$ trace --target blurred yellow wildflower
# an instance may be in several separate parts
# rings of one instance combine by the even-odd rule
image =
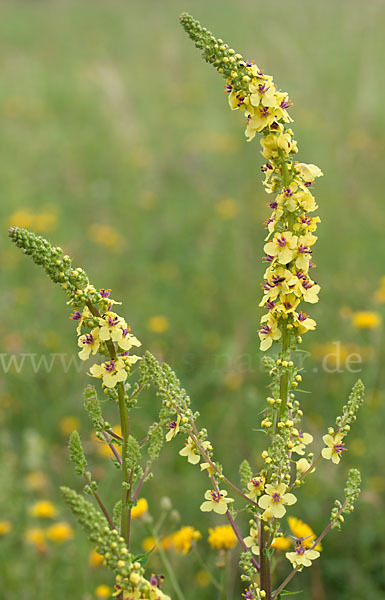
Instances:
[[[233,219],[238,213],[238,207],[235,201],[231,198],[225,198],[217,203],[215,207],[218,215],[223,219]]]
[[[308,548],[312,547],[316,537],[310,526],[305,523],[301,520],[297,518],[293,517],[288,517],[288,523],[291,530],[293,534],[296,538],[303,538],[303,545]],[[314,548],[317,550],[323,550],[320,543]]]
[[[111,596],[112,591],[110,587],[104,584],[98,586],[95,590],[95,594],[96,598],[101,599],[110,598]]]
[[[44,473],[40,471],[32,471],[25,476],[25,484],[28,489],[33,490],[40,490],[46,487],[48,483],[48,479]]]
[[[381,278],[380,283],[380,287],[376,291],[374,295],[374,300],[378,302],[379,303],[385,303],[385,276]]]
[[[62,418],[59,423],[59,427],[61,432],[65,435],[70,435],[75,429],[78,430],[80,429],[80,420],[76,417],[72,416],[68,416]]]
[[[73,530],[70,525],[66,522],[58,522],[47,529],[46,533],[46,537],[52,541],[60,544],[61,543],[73,538],[74,534]]]
[[[90,552],[88,560],[89,564],[92,568],[96,568],[103,564],[104,557],[100,554],[94,549]]]
[[[156,549],[156,541],[154,537],[148,536],[149,537],[145,537],[142,541],[142,549],[145,551],[143,552],[148,552],[154,548],[155,551]]]
[[[136,505],[132,508],[131,513],[131,517],[132,519],[136,519],[140,517],[148,511],[148,503],[146,499],[144,498],[139,498],[137,501]]]
[[[55,214],[48,212],[39,213],[35,214],[27,210],[19,210],[11,215],[8,220],[8,224],[10,227],[17,226],[33,230],[36,232],[44,232],[51,231],[57,225],[57,217]]]
[[[26,531],[25,536],[26,541],[30,544],[34,546],[37,551],[41,552],[45,552],[47,547],[45,540],[45,531],[41,528],[31,528]]]
[[[95,243],[112,249],[119,250],[122,246],[123,242],[123,238],[116,229],[111,226],[107,225],[99,224],[92,224],[88,229],[88,236],[90,240]]]
[[[97,442],[97,451],[100,456],[109,457],[111,456],[111,451],[109,445],[105,442],[101,441],[96,435],[94,431],[91,435],[91,439]],[[112,431],[119,436],[121,436],[121,425],[116,425],[112,427]],[[118,453],[121,454],[121,445],[114,445]],[[111,442],[113,439],[111,435]]]
[[[29,510],[29,514],[34,517],[47,518],[54,518],[57,514],[57,510],[51,502],[47,500],[43,500],[35,503]]]
[[[222,526],[218,526],[214,528],[209,528],[209,534],[208,541],[211,547],[212,548],[225,549],[229,549],[235,546],[237,542],[237,539],[231,526],[229,525],[224,525]]]
[[[197,572],[195,576],[195,580],[196,584],[200,587],[206,587],[210,584],[211,580],[209,575],[207,571],[201,570]]]
[[[225,375],[224,382],[226,388],[232,391],[236,390],[240,388],[243,382],[243,377],[242,373],[235,371],[231,371]]]
[[[353,313],[352,320],[353,326],[359,329],[375,329],[381,327],[381,317],[379,313],[368,311],[360,311]]]
[[[200,532],[191,526],[183,526],[177,531],[173,534],[173,544],[174,548],[177,553],[186,554],[190,549],[194,541],[198,540],[202,537]]]
[[[291,540],[283,536],[280,536],[273,539],[272,546],[273,548],[281,550],[285,550],[288,549],[291,545]]]
[[[169,322],[168,320],[165,316],[159,315],[148,318],[147,325],[148,330],[154,333],[160,334],[166,332],[169,328]]]
[[[153,549],[156,551],[157,549],[157,542],[154,537],[150,536],[142,539],[142,547],[145,552],[148,552]],[[173,547],[173,533],[164,538],[160,541],[160,545],[164,550],[168,550]]]
[[[10,521],[0,521],[0,537],[10,532],[12,528],[12,525]]]

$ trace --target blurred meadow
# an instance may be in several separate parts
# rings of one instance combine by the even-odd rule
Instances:
[[[96,287],[112,288],[114,297],[125,302],[122,312],[145,347],[172,365],[188,391],[228,476],[236,480],[241,459],[258,462],[263,440],[255,431],[269,381],[261,366],[257,340],[264,223],[269,214],[261,181],[259,143],[245,143],[242,114],[230,113],[220,77],[202,59],[177,22],[181,11],[190,12],[215,34],[270,73],[295,102],[291,114],[301,160],[319,165],[325,174],[315,188],[321,222],[315,259],[322,298],[309,312],[318,322],[317,331],[305,337],[304,388],[312,393],[301,395],[307,428],[317,440],[333,422],[358,376],[367,385],[367,400],[350,435],[341,469],[325,463],[301,491],[300,499],[291,512],[318,532],[326,526],[335,497],[342,497],[348,466],[359,466],[363,475],[362,498],[340,533],[334,531],[324,540],[321,561],[294,581],[290,589],[304,590],[300,597],[315,600],[383,600],[385,592],[384,374],[380,371],[385,357],[383,321],[385,317],[384,171],[385,129],[383,59],[385,52],[385,1],[338,0],[275,2],[201,0],[129,2],[122,0],[0,0],[0,185],[1,347],[0,410],[0,598],[16,600],[105,598],[112,579],[90,554],[91,546],[66,509],[58,491],[59,484],[82,489],[67,460],[67,437],[78,426],[108,505],[119,484],[104,447],[91,438],[91,427],[82,409],[82,388],[89,382],[86,365],[77,371],[75,360],[66,370],[57,355],[77,358],[76,338],[64,295],[8,241],[7,228],[12,225],[26,226],[59,244],[85,270]],[[160,514],[159,498],[166,494],[180,513],[180,522],[166,524],[164,535],[184,525],[192,525],[203,534],[197,546],[207,553],[208,528],[223,524],[223,519],[199,513],[207,478],[178,455],[179,439],[163,450],[154,480],[147,485],[146,497],[155,520]],[[216,599],[196,557],[170,551],[170,559],[188,583],[186,598]],[[154,393],[147,393],[137,411],[136,431],[144,433],[156,411]],[[147,531],[139,519],[134,540],[139,553]],[[163,571],[156,554],[150,562],[154,572]],[[21,369],[8,361],[14,355],[20,367],[21,354],[27,354]],[[289,570],[284,558],[278,570],[283,576]],[[210,553],[214,570],[217,550]],[[44,355],[49,363],[37,365]],[[107,407],[111,420],[117,415]]]

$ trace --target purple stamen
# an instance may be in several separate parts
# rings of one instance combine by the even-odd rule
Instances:
[[[302,244],[300,244],[298,248],[299,253],[303,254],[307,254],[311,253],[311,249],[307,246]]]
[[[232,91],[233,87],[234,86],[232,86],[228,84],[227,86],[226,84],[226,93],[230,93]]]
[[[308,181],[304,183],[305,187],[309,188],[313,186],[312,185],[314,184],[314,182],[310,182]]]
[[[259,84],[258,87],[258,91],[260,94],[264,94],[268,91],[269,87],[264,84]]]
[[[261,485],[261,480],[260,480],[257,478],[252,478],[251,481],[252,485],[256,488],[260,487]]]
[[[276,201],[271,201],[273,202],[269,203],[269,207],[274,210],[275,209],[277,208],[278,204]]]
[[[309,281],[304,281],[302,284],[305,289],[308,290],[312,288],[314,284],[312,283],[308,280]]]
[[[286,188],[284,188],[283,191],[285,197],[289,197],[293,196],[293,191],[288,187]]]
[[[271,301],[270,301],[266,303],[265,308],[268,308],[266,309],[270,310],[274,309],[275,305],[275,303]]]
[[[92,334],[88,333],[87,333],[82,340],[83,345],[84,344],[91,345],[93,344],[95,340]]]
[[[276,240],[278,244],[280,247],[284,247],[286,244],[286,240],[284,236],[282,234],[281,237],[276,238]]]
[[[266,256],[262,258],[262,260],[268,262],[272,262],[274,259],[275,258],[271,255],[266,255]]]
[[[261,328],[260,333],[264,335],[268,335],[270,334],[272,330],[271,329],[268,325],[265,325]]]
[[[272,280],[274,284],[274,286],[278,286],[281,283],[285,281],[285,277],[280,277],[276,275],[274,276],[273,276]]]
[[[269,116],[270,112],[269,107],[260,107],[259,109],[262,117],[265,117]]]
[[[213,490],[210,493],[211,496],[213,501],[215,502],[219,502],[222,496],[220,493],[221,492],[217,492]]]
[[[99,293],[103,298],[107,298],[109,297],[111,293],[111,289],[101,289],[100,288]]]
[[[116,361],[112,360],[108,362],[105,362],[104,364],[105,370],[109,372],[110,372],[114,371],[115,367],[115,362]]]
[[[173,421],[169,422],[166,426],[171,429],[175,429],[177,426],[177,425],[176,421]]]
[[[344,443],[341,442],[334,445],[334,451],[338,454],[342,453],[343,451],[348,450],[344,447]]]
[[[266,163],[266,164],[261,166],[261,170],[264,172],[265,172],[269,170],[273,170],[273,168],[271,164],[270,163]]]
[[[130,355],[130,351],[128,350],[124,352],[119,354],[119,356],[124,357],[124,356],[128,356]]]
[[[273,219],[269,218],[266,221],[265,219],[264,226],[267,227],[268,227],[269,224],[273,222]]]
[[[306,553],[306,548],[299,542],[295,547],[295,552],[299,555],[304,555],[305,551]]]
[[[290,101],[284,99],[284,100],[281,101],[280,106],[283,109],[287,109],[291,106],[291,102],[288,102]]]
[[[82,316],[80,312],[75,310],[75,311],[72,312],[69,318],[76,321],[81,319]]]
[[[274,493],[273,492],[272,498],[272,502],[277,503],[281,501],[281,497],[280,493],[276,493],[278,492]]]
[[[246,600],[254,600],[255,597],[254,596],[250,590],[246,590],[242,595],[245,599]]]
[[[119,323],[119,318],[117,317],[113,317],[109,316],[108,319],[108,323],[110,327],[114,327],[118,325]]]
[[[301,322],[305,321],[307,319],[307,315],[301,311],[302,312],[299,312],[298,316],[298,320]]]

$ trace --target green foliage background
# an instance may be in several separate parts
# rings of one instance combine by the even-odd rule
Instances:
[[[64,296],[7,241],[6,229],[18,211],[57,215],[56,225],[41,232],[74,256],[96,286],[113,288],[113,297],[125,300],[123,313],[144,344],[174,367],[200,413],[230,478],[236,478],[239,462],[245,456],[256,462],[263,442],[252,429],[258,426],[268,378],[260,371],[256,332],[263,265],[260,260],[265,232],[261,223],[269,216],[259,170],[259,143],[245,144],[242,115],[229,111],[222,80],[204,64],[178,24],[178,16],[184,9],[273,76],[294,101],[294,130],[300,146],[300,159],[321,166],[325,174],[316,189],[321,221],[315,259],[322,301],[310,310],[320,325],[314,334],[308,334],[303,349],[314,350],[314,345],[338,341],[365,357],[360,374],[368,388],[368,400],[352,433],[340,470],[323,463],[318,478],[304,488],[293,513],[319,532],[326,525],[335,496],[341,495],[348,466],[358,464],[363,470],[363,495],[357,511],[347,522],[342,534],[331,533],[312,574],[302,574],[292,587],[304,590],[303,598],[340,600],[379,600],[384,597],[384,460],[383,461],[384,396],[382,389],[382,331],[355,331],[346,315],[347,309],[383,311],[372,299],[384,271],[383,165],[385,147],[383,60],[385,50],[385,3],[382,0],[148,1],[146,3],[120,0],[0,1],[0,218],[3,232],[0,239],[1,295],[0,350],[6,355],[64,353],[69,356],[77,351],[73,325],[68,319]],[[67,463],[66,440],[58,427],[62,418],[70,415],[81,419],[83,439],[89,439],[90,428],[81,407],[82,388],[88,381],[86,369],[65,373],[57,361],[49,374],[43,367],[36,374],[27,360],[19,374],[13,369],[0,375],[0,428],[1,454],[0,519],[13,521],[13,532],[0,539],[1,596],[8,600],[93,598],[92,591],[101,582],[109,583],[109,574],[86,567],[90,547],[79,530],[76,540],[40,556],[24,541],[25,530],[35,525],[27,509],[36,499],[49,497],[60,509],[63,520],[69,518],[57,491],[59,483],[80,488]],[[206,537],[207,527],[220,522],[198,513],[207,480],[176,453],[181,447],[181,439],[167,446],[159,465],[158,476],[148,487],[150,509],[157,516],[159,495],[167,494],[180,509],[182,524],[194,524]],[[319,346],[306,358],[303,400],[307,429],[319,437],[331,425],[357,375],[341,367],[341,372],[326,373],[317,357],[323,356]],[[117,473],[88,443],[92,464],[103,481],[101,491],[110,505],[118,495]],[[149,393],[137,410],[137,434],[144,433],[157,401]],[[24,477],[31,471],[44,471],[51,483],[39,492],[27,491]],[[159,335],[150,330],[147,321],[154,316],[166,316],[168,330]],[[215,598],[213,590],[188,585],[187,598]],[[191,570],[192,581],[197,567],[189,557],[174,557],[178,569]],[[112,243],[98,244],[101,226],[109,226]],[[145,536],[144,528],[138,530],[136,545]],[[283,563],[279,571],[284,574],[289,567]]]

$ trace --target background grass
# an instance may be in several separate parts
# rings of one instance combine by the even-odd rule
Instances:
[[[2,281],[0,334],[2,353],[74,354],[75,340],[62,294],[9,243],[5,229],[11,224],[26,224],[57,242],[85,268],[96,287],[111,287],[115,298],[124,300],[124,314],[144,345],[173,366],[189,392],[230,478],[235,478],[243,456],[257,462],[263,441],[250,429],[257,428],[268,381],[260,368],[256,337],[263,266],[260,260],[268,208],[260,181],[258,143],[244,143],[242,115],[229,112],[221,79],[202,60],[178,24],[178,14],[186,9],[245,56],[255,59],[295,101],[292,113],[302,161],[319,164],[325,173],[316,190],[322,222],[316,251],[317,279],[323,289],[320,303],[310,309],[320,326],[303,344],[312,354],[305,362],[304,386],[312,395],[302,395],[307,427],[318,438],[333,421],[358,375],[347,370],[343,359],[340,372],[325,372],[321,362],[334,340],[342,343],[342,357],[357,350],[364,361],[357,367],[368,388],[368,400],[348,442],[349,450],[339,471],[326,463],[319,469],[319,478],[307,485],[292,512],[320,532],[326,524],[335,497],[341,497],[347,467],[360,464],[364,475],[362,500],[341,534],[332,533],[312,574],[303,573],[292,587],[304,590],[303,597],[380,600],[384,593],[384,472],[383,449],[384,403],[381,373],[382,330],[358,331],[351,326],[350,310],[383,310],[372,298],[385,272],[383,178],[385,135],[383,64],[385,4],[382,0],[339,0],[275,2],[166,1],[128,2],[121,0],[0,1],[0,149],[1,219],[0,260]],[[82,533],[62,548],[52,544],[43,555],[24,541],[25,530],[36,525],[27,508],[38,498],[50,498],[60,509],[62,518],[70,520],[56,489],[62,482],[80,488],[67,463],[66,438],[59,426],[64,416],[78,417],[84,440],[90,439],[90,427],[82,413],[81,389],[88,381],[85,370],[64,372],[57,361],[49,374],[42,368],[35,374],[28,359],[19,374],[12,368],[0,380],[1,460],[0,519],[13,521],[13,531],[0,539],[4,599],[91,598],[95,585],[110,581],[108,573],[86,568],[89,546]],[[206,538],[207,527],[219,522],[200,514],[198,508],[207,482],[177,454],[179,442],[165,449],[156,478],[148,487],[151,511],[158,516],[158,495],[166,493],[181,511],[181,524],[194,524]],[[89,441],[90,458],[109,504],[118,495],[116,474]],[[148,393],[137,411],[137,429],[140,434],[156,412],[156,399]],[[26,475],[41,470],[49,481],[37,490],[27,488]],[[187,598],[215,598],[212,588],[187,587]],[[174,557],[179,569],[197,571],[193,559]],[[149,318],[163,316],[164,331],[156,334]],[[135,542],[139,550],[145,530],[142,526]]]

